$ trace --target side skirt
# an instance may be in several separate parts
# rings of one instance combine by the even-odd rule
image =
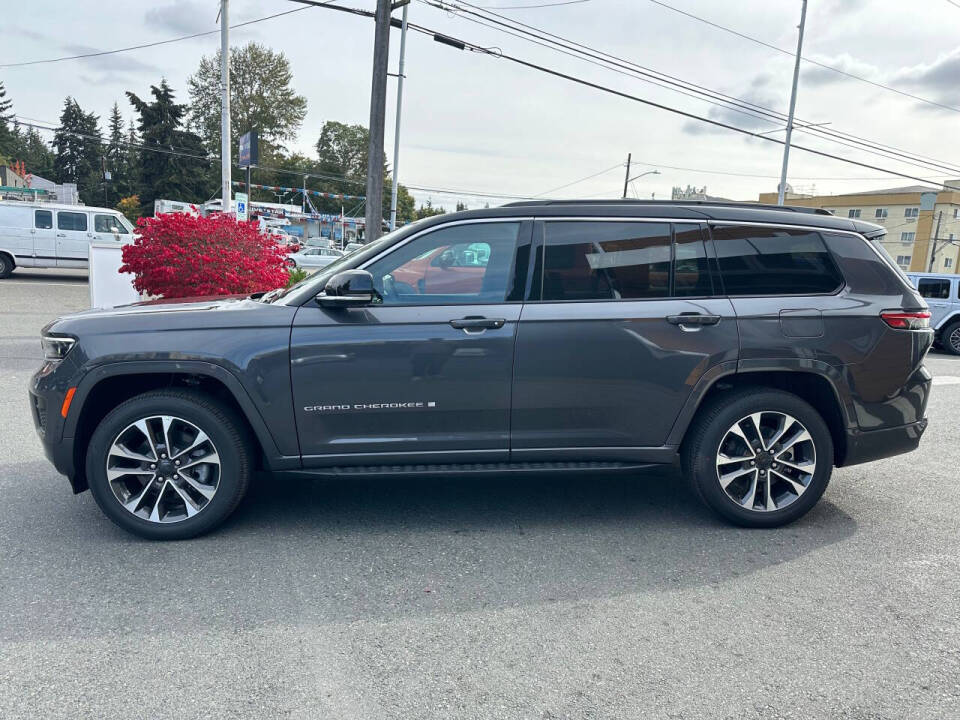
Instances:
[[[590,472],[612,472],[635,471],[664,466],[659,463],[587,462],[559,462],[454,463],[438,464],[395,465],[362,465],[340,466],[298,470],[274,471],[276,475],[305,477],[424,476],[524,473]]]

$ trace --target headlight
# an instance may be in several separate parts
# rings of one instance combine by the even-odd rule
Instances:
[[[74,338],[58,336],[45,335],[41,337],[41,343],[44,353],[45,360],[62,360],[69,352],[75,344],[76,340]]]

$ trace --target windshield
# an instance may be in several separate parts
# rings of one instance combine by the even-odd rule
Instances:
[[[328,279],[351,263],[354,256],[362,252],[372,251],[371,255],[376,253],[379,249],[392,243],[399,233],[408,231],[413,226],[422,221],[407,224],[388,233],[372,243],[362,245],[338,258],[318,271],[290,287],[269,292],[261,298],[265,302],[274,302],[294,292],[311,285],[315,286],[315,292],[319,293],[326,283]]]

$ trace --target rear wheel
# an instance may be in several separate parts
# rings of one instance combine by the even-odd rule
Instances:
[[[945,328],[941,334],[941,338],[940,342],[943,349],[950,354],[960,355],[960,320],[953,322]]]
[[[12,257],[5,253],[0,253],[0,279],[6,278],[10,276],[15,268],[15,264]]]
[[[776,390],[759,388],[726,394],[701,410],[690,431],[683,452],[684,469],[699,495],[707,505],[734,523],[749,527],[777,527],[798,519],[814,506],[829,484],[833,463],[833,444],[829,429],[817,411],[802,399],[792,394]]]
[[[252,466],[248,442],[240,420],[233,412],[200,393],[167,390],[142,394],[124,402],[108,414],[94,432],[88,448],[86,469],[89,486],[98,505],[111,520],[128,531],[149,539],[166,540],[189,538],[209,531],[223,521],[237,506],[247,489]]]

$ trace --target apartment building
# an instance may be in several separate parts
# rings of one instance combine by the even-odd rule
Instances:
[[[786,204],[827,209],[837,216],[856,218],[883,225],[888,231],[883,243],[887,251],[904,270],[957,273],[960,256],[960,191],[934,188],[922,184],[881,190],[859,192],[841,195],[815,196],[786,193]],[[777,193],[760,193],[759,201],[763,203],[777,203]],[[960,187],[960,179],[945,181],[944,186]],[[934,257],[934,236],[939,223],[939,234]]]

